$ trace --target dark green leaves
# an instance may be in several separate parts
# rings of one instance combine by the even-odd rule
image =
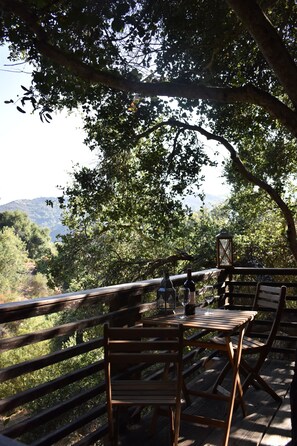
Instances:
[[[118,32],[119,32],[123,31],[125,23],[122,19],[118,18],[115,18],[112,22],[112,27],[113,31]]]

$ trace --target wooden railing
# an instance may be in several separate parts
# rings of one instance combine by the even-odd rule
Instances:
[[[39,446],[51,445],[56,443],[79,446],[103,443],[103,439],[107,431],[106,416],[102,329],[103,325],[107,321],[114,325],[133,325],[141,322],[141,318],[150,314],[156,310],[155,297],[161,278],[126,284],[43,298],[0,305],[1,338],[0,343],[0,371],[1,393],[0,409],[1,433],[5,437],[18,439],[24,443]],[[250,307],[255,290],[257,280],[285,283],[288,287],[287,307],[285,311],[274,349],[278,354],[290,354],[295,351],[297,340],[296,331],[297,319],[297,281],[297,269],[274,269],[234,268],[230,270],[211,269],[192,273],[198,290],[206,283],[215,285],[216,293],[216,305],[229,308]],[[184,358],[185,362],[185,377],[198,370],[201,364],[196,360],[194,366],[191,360],[194,353],[188,351]],[[184,282],[186,275],[170,276],[176,288]],[[265,321],[263,321],[263,330],[260,336],[265,336]]]

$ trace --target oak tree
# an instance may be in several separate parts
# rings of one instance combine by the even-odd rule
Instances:
[[[288,243],[297,261],[297,248],[294,203],[287,201],[288,181],[296,178],[297,95],[296,28],[297,11],[294,0],[225,0],[188,0],[126,0],[98,1],[0,0],[1,14],[1,40],[10,43],[12,61],[21,56],[33,64],[32,87],[25,87],[21,105],[31,104],[46,122],[51,120],[50,110],[57,107],[80,108],[83,113],[90,147],[99,149],[99,169],[82,171],[77,176],[79,188],[68,189],[70,209],[82,220],[104,214],[102,224],[109,219],[119,221],[123,215],[139,215],[138,224],[150,212],[150,227],[155,232],[156,220],[170,222],[167,217],[181,211],[178,200],[197,182],[203,164],[212,163],[199,135],[215,140],[229,151],[231,163],[245,180],[265,190],[279,207],[286,222]],[[105,212],[107,205],[117,194],[122,198],[114,207],[114,212]],[[239,177],[228,170],[229,178],[237,186]],[[131,191],[126,189],[127,179],[133,184],[131,200]]]

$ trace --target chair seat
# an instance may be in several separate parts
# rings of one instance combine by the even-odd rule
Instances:
[[[258,339],[249,337],[245,337],[243,340],[242,348],[247,354],[247,352],[251,348],[254,353],[255,351],[255,349],[261,349],[265,347],[266,345],[265,343]],[[233,341],[233,337],[231,337],[233,343],[236,339],[236,337]]]
[[[253,349],[260,349],[264,348],[266,344],[258,339],[249,337],[245,337],[243,340],[242,344],[242,348],[247,354],[247,350],[252,349],[253,353],[255,350]],[[226,342],[224,337],[223,337],[216,336],[211,339],[214,343],[221,344],[225,344],[225,341]],[[231,341],[234,349],[238,348],[237,347],[238,338],[235,336],[231,336]]]
[[[120,405],[157,405],[176,405],[176,384],[171,381],[150,381],[128,380],[123,380],[112,383],[112,403]]]

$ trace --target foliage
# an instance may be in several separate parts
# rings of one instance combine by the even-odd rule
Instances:
[[[23,284],[25,275],[27,271],[27,264],[29,260],[28,257],[24,242],[20,238],[14,231],[12,228],[5,227],[0,230],[0,293],[8,293],[13,295],[18,291],[19,287]]]
[[[7,211],[0,213],[0,292],[3,296],[2,299],[5,301],[19,297],[37,297],[52,294],[52,290],[49,289],[46,277],[43,273],[47,271],[49,259],[55,251],[54,246],[50,240],[48,230],[40,227],[36,224],[31,222],[25,213],[18,211]]]
[[[261,190],[249,187],[233,194],[225,205],[226,212],[230,218],[230,226],[234,235],[235,259],[235,264],[240,266],[291,267],[295,267],[295,261],[289,248],[286,233],[286,228],[279,209],[274,203],[273,204]]]
[[[203,126],[219,137],[218,142],[228,141],[232,162],[225,168],[229,181],[241,187],[249,182],[257,185],[267,192],[280,209],[286,222],[288,242],[296,262],[297,250],[294,203],[287,199],[288,181],[296,181],[297,90],[296,41],[296,6],[294,0],[280,0],[276,2],[234,0],[190,1],[119,0],[96,2],[85,0],[60,2],[0,0],[3,42],[9,41],[12,61],[21,56],[33,64],[33,85],[25,90],[21,105],[32,104],[34,109],[78,108],[83,112],[88,145],[98,151],[98,166],[93,170],[84,169],[75,173],[75,184],[64,191],[69,197],[68,207],[75,230],[68,238],[79,236],[79,243],[85,243],[93,232],[99,218],[99,235],[104,230],[103,222],[110,229],[114,223],[117,231],[129,218],[134,226],[130,236],[140,233],[159,242],[159,235],[164,233],[173,239],[177,222],[188,218],[187,211],[181,206],[180,198],[196,187],[200,187],[202,166],[211,162],[203,140],[190,125]]]
[[[31,221],[25,213],[18,211],[8,211],[0,213],[0,228],[9,227],[13,228],[16,234],[24,243],[30,259],[37,261],[50,254],[52,247],[48,229],[39,226]]]
[[[146,230],[145,224],[140,229],[128,215],[125,221],[115,222],[113,224],[100,226],[100,214],[82,228],[77,227],[63,237],[62,243],[58,245],[58,255],[53,258],[50,270],[55,287],[60,285],[65,289],[76,290],[140,280],[163,275],[163,271],[167,268],[171,274],[180,273],[190,266],[194,269],[198,269],[215,266],[215,237],[225,220],[218,210],[210,211],[204,210],[192,216],[177,221],[169,230],[160,228],[158,233],[151,235]],[[72,223],[70,218],[68,224]]]
[[[53,294],[53,290],[50,289],[48,285],[48,280],[45,274],[43,274],[39,272],[38,272],[34,274],[28,274],[23,290],[23,294],[28,298],[33,298],[49,296],[49,295]]]
[[[65,360],[42,368],[30,373],[25,373],[22,375],[12,379],[4,381],[1,385],[1,397],[4,398],[24,391],[28,389],[33,389],[39,385],[50,382],[72,371],[80,369],[102,359],[103,355],[103,349],[98,349]],[[102,328],[93,329],[85,330],[83,335],[83,339],[78,339],[77,334],[66,338],[57,336],[53,339],[31,344],[18,348],[7,351],[1,352],[1,369],[17,364],[43,357],[56,351],[76,346],[80,342],[86,342],[102,334]],[[22,412],[39,414],[41,411],[70,398],[82,390],[93,387],[99,383],[99,373],[90,377],[90,376],[44,395],[40,394],[40,396],[33,401],[22,405]],[[17,324],[13,323],[7,324],[3,333],[6,336],[21,336],[51,328],[66,321],[60,313],[36,317],[24,320]],[[18,412],[19,408],[10,411],[4,416],[2,421],[6,424],[12,422],[15,416],[18,416]],[[54,420],[55,426],[59,423],[64,423],[68,415]],[[67,321],[71,321],[75,319],[75,314],[67,311]],[[36,438],[36,432],[34,429],[27,440],[31,442]],[[82,309],[78,309],[80,316],[83,319],[83,314]],[[78,410],[75,406],[72,411]],[[41,429],[45,429],[43,425]],[[95,315],[95,308],[93,312]]]

